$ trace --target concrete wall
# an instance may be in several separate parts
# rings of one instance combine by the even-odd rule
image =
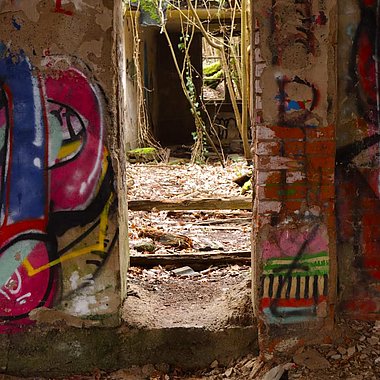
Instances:
[[[122,187],[115,177],[116,163],[114,150],[118,148],[118,126],[122,109],[115,99],[119,89],[114,32],[114,6],[118,3],[111,0],[90,0],[78,1],[2,0],[0,4],[1,27],[0,36],[0,135],[1,199],[0,258],[0,331],[6,333],[22,330],[36,320],[48,323],[56,321],[63,315],[94,320],[95,325],[117,322],[120,297],[117,196],[114,186]]]
[[[260,83],[256,83],[256,88],[261,88],[261,110],[254,133],[255,173],[256,193],[254,205],[254,278],[256,314],[259,320],[261,347],[269,356],[276,351],[288,351],[304,341],[322,337],[329,328],[333,319],[335,296],[336,248],[334,202],[335,138],[336,82],[335,78],[336,2],[324,0],[308,0],[300,2],[295,0],[259,0],[254,2],[254,12],[259,28],[256,36],[257,60],[261,73]]]
[[[380,284],[380,243],[379,239],[380,227],[379,217],[380,207],[379,175],[380,171],[379,150],[379,90],[378,64],[377,60],[379,45],[379,1],[350,0],[339,2],[339,64],[338,68],[339,82],[339,121],[337,131],[337,169],[336,173],[337,207],[338,243],[340,310],[355,317],[366,318],[379,318],[380,308],[379,288]]]
[[[152,132],[153,136],[158,136],[158,122],[160,111],[160,101],[158,95],[158,79],[159,73],[157,72],[158,58],[158,37],[160,33],[160,29],[157,27],[141,27],[141,33],[142,45],[141,43],[142,70],[144,86],[144,94],[147,111],[148,122]]]
[[[126,83],[125,88],[125,93],[127,112],[128,127],[126,131],[126,142],[128,150],[135,149],[138,145],[138,95],[137,88],[136,69],[134,57],[134,46],[136,33],[134,31],[134,15],[127,14],[125,17],[125,31],[124,29],[125,37],[125,46],[126,68],[125,79]]]

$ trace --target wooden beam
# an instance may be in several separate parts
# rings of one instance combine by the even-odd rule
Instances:
[[[243,265],[251,265],[251,251],[245,250],[247,251],[236,251],[224,252],[216,251],[204,253],[205,252],[200,252],[188,254],[133,254],[130,258],[130,266],[137,266],[147,268],[151,268],[159,265],[164,266],[168,265],[177,267],[182,266],[189,266],[196,270],[200,270],[205,269],[211,266],[226,265],[232,265],[236,264]]]
[[[153,209],[160,211],[183,210],[252,210],[252,201],[251,197],[234,197],[232,198],[216,198],[194,199],[183,199],[161,200],[130,200],[128,203],[128,209],[132,211],[150,211]]]

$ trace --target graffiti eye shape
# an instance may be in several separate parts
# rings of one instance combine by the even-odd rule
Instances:
[[[69,106],[49,99],[49,128],[50,132],[49,147],[49,166],[52,167],[65,163],[75,158],[81,151],[85,143],[86,129],[88,122],[72,108]]]

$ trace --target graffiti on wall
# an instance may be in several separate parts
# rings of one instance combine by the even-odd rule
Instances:
[[[316,317],[318,313],[318,306],[327,299],[329,262],[327,242],[319,225],[315,225],[309,232],[307,228],[303,231],[299,229],[288,230],[278,230],[274,232],[270,239],[263,244],[263,256],[265,260],[262,280],[263,284],[262,304],[263,310],[268,320],[272,323],[293,323]]]
[[[258,132],[259,178],[258,196],[262,205],[259,240],[263,267],[259,292],[263,317],[269,324],[290,324],[304,322],[326,317],[329,287],[330,258],[328,216],[333,210],[334,188],[331,180],[335,169],[334,126],[326,125],[320,105],[322,97],[327,98],[310,70],[324,48],[319,45],[318,38],[319,29],[328,24],[323,1],[287,1],[273,0],[271,12],[270,50],[277,93],[272,97],[277,107],[277,117],[270,116],[278,123]]]
[[[380,209],[380,111],[379,94],[380,82],[379,67],[380,29],[380,16],[379,12],[380,2],[376,0],[359,0],[360,14],[360,19],[353,42],[349,68],[350,82],[348,88],[350,96],[356,95],[357,118],[351,130],[346,131],[362,137],[339,149],[337,153],[337,185],[338,236],[341,242],[351,244],[353,251],[353,255],[351,264],[354,269],[353,282],[349,301],[345,302],[343,308],[356,315],[363,317],[380,314],[380,243],[379,239],[380,227],[378,216]]]
[[[30,322],[28,315],[34,309],[41,306],[52,307],[64,292],[62,274],[65,264],[75,259],[76,266],[81,258],[86,266],[87,278],[94,276],[105,260],[115,240],[109,225],[109,216],[115,202],[112,184],[112,170],[104,139],[105,133],[101,98],[97,89],[81,71],[73,67],[56,70],[50,66],[49,73],[43,73],[32,67],[28,59],[22,52],[14,53],[2,46],[0,60],[0,165],[1,171],[0,194],[0,332],[6,332]],[[69,232],[70,238],[63,238]],[[84,285],[78,282],[76,288]]]
[[[319,99],[319,92],[315,85],[297,76],[290,79],[282,75],[276,78],[278,89],[278,93],[275,98],[278,103],[278,109],[279,125],[291,127],[317,127],[320,123],[320,117],[312,111],[317,107]]]
[[[317,27],[325,25],[328,20],[323,10],[320,10],[316,13],[313,12],[313,0],[296,0],[290,1],[272,0],[271,14],[270,12],[272,35],[271,33],[272,64],[282,66],[286,66],[288,61],[293,61],[293,65],[305,65],[305,61],[309,62],[309,55],[314,56],[318,54],[319,47],[317,39],[314,32]],[[299,61],[290,60],[288,54],[291,49],[292,55],[296,54],[294,58]]]

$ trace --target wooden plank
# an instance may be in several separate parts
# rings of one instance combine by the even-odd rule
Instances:
[[[232,217],[227,217],[223,219],[211,219],[194,223],[192,224],[195,226],[209,226],[221,224],[248,224],[252,222],[252,217],[238,218],[234,217],[230,216]]]
[[[252,201],[251,197],[233,197],[231,198],[216,198],[194,199],[183,199],[161,200],[130,200],[128,203],[129,210],[134,211],[150,211],[153,209],[160,211],[183,210],[252,210]]]
[[[251,251],[246,251],[233,251],[220,253],[220,251],[203,253],[205,252],[201,252],[186,254],[133,254],[130,258],[130,265],[148,268],[160,265],[164,266],[168,265],[177,267],[182,266],[189,266],[196,270],[199,270],[207,268],[211,266],[226,265],[232,265],[236,264],[243,265],[251,265]]]

